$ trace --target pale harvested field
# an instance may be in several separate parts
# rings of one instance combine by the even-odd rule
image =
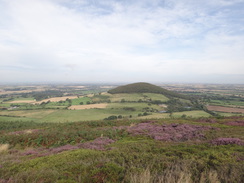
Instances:
[[[75,99],[79,97],[76,96],[66,96],[62,97],[56,97],[47,99],[40,101],[34,103],[39,104],[43,102],[49,102],[47,101],[53,102],[64,101],[68,98],[69,99]]]
[[[7,102],[8,103],[33,103],[37,101],[34,100],[19,100],[15,101]]]
[[[9,94],[13,94],[26,93],[30,93],[36,91],[34,92],[45,91],[45,89],[36,89],[34,90],[28,90],[14,91],[0,91],[0,95]]]
[[[231,112],[236,113],[244,113],[244,109],[238,108],[227,107],[217,106],[209,106],[211,105],[207,106],[207,109],[211,111],[217,111],[222,112],[233,113]]]
[[[69,109],[76,110],[85,109],[100,108],[106,108],[108,104],[106,103],[102,103],[104,104],[97,104],[83,105],[73,105],[69,107]]]

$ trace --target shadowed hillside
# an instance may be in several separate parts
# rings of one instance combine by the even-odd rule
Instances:
[[[120,86],[116,88],[110,90],[107,92],[112,94],[123,93],[155,93],[162,94],[168,97],[174,97],[188,99],[188,97],[184,95],[176,93],[177,92],[170,91],[155,85],[148,83],[142,82],[138,82],[140,83],[135,83],[122,86]]]

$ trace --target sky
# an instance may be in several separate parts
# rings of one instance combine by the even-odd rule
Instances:
[[[97,82],[157,82],[196,83],[223,83],[244,84],[244,0],[107,0],[0,0],[0,83],[35,82],[79,82],[84,83]]]

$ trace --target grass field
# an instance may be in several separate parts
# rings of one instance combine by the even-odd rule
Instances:
[[[111,102],[119,102],[123,99],[126,101],[137,101],[141,99],[142,100],[144,100],[143,94],[139,94],[140,93],[136,94],[116,94],[110,95],[112,94],[105,94],[111,97],[110,98]]]
[[[244,106],[244,102],[243,101],[235,100],[230,101],[222,100],[211,100],[211,103],[210,104],[214,105],[229,106]]]
[[[143,96],[146,96],[152,100],[159,100],[163,102],[165,102],[169,100],[167,97],[161,94],[149,93],[143,93]]]
[[[78,98],[70,100],[72,101],[72,105],[80,105],[81,102],[83,102],[83,104],[87,104],[87,102],[91,102],[91,99],[88,97],[80,97]]]

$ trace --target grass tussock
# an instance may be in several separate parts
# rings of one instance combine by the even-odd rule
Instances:
[[[0,144],[0,153],[3,152],[4,152],[8,151],[9,147],[9,144]]]

